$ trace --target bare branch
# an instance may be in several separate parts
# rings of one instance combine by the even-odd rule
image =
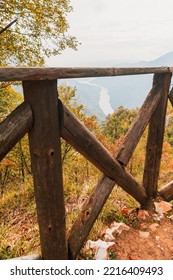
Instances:
[[[1,30],[0,29],[0,34],[1,34],[11,27],[17,20],[16,18],[15,20],[14,20],[6,26],[6,27]]]

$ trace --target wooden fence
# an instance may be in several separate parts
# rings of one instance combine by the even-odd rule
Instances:
[[[0,161],[28,131],[32,169],[40,235],[42,259],[76,259],[97,217],[116,183],[140,203],[142,207],[148,207],[152,199],[158,194],[168,201],[173,200],[173,181],[162,187],[159,192],[157,188],[164,132],[166,111],[168,97],[173,105],[173,91],[169,91],[173,68],[167,67],[159,67],[155,68],[0,68],[0,82],[13,81],[22,81],[24,94],[24,102],[9,115],[0,125]],[[57,97],[57,79],[70,78],[133,75],[138,74],[154,74],[152,87],[127,134],[116,155],[111,155],[101,143],[80,122]],[[60,136],[67,141],[99,169],[103,172],[103,176],[83,206],[67,237],[66,231],[64,197],[63,190],[61,154]],[[149,127],[144,173],[143,178],[143,185],[139,184],[131,174],[127,172],[126,167],[148,123]]]

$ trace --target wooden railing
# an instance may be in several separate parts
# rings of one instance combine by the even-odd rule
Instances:
[[[167,67],[159,67],[155,68],[0,68],[0,81],[22,81],[24,94],[24,102],[9,115],[0,125],[0,160],[4,157],[23,136],[28,132],[33,177],[40,235],[42,259],[75,259],[79,253],[97,217],[116,183],[140,203],[142,207],[149,207],[152,200],[158,193],[157,188],[164,133],[166,111],[168,96],[173,105],[173,92],[169,92],[173,68]],[[106,149],[89,131],[62,103],[57,97],[57,79],[70,78],[112,76],[146,74],[154,74],[152,89],[148,94],[141,108],[118,151],[115,155],[111,155]],[[67,237],[65,221],[65,210],[63,189],[61,155],[60,136],[67,141],[98,168],[103,172],[103,176],[83,206]],[[143,185],[139,184],[131,174],[127,172],[126,167],[144,131],[149,123],[149,128],[143,179]],[[159,190],[159,195],[168,201],[173,200],[173,181]]]

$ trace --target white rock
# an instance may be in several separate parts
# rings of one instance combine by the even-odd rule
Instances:
[[[109,258],[108,251],[107,253],[107,248],[101,247],[99,247],[96,251],[95,256],[95,260],[108,260]]]
[[[95,255],[94,259],[99,260],[105,260],[109,259],[109,256],[107,250],[110,246],[114,245],[114,242],[107,242],[100,239],[96,241],[88,240],[85,247],[86,251],[91,249],[95,250]]]
[[[104,239],[107,241],[114,241],[115,240],[115,236],[114,238],[113,234],[115,230],[113,228],[111,229],[107,229],[105,234]]]
[[[105,233],[105,237],[104,237],[106,241],[111,241],[115,240],[115,238],[113,234],[118,233],[116,234],[121,234],[122,232],[122,231],[126,230],[124,231],[129,231],[130,229],[130,227],[123,223],[118,223],[114,222],[113,224],[112,222],[111,228],[108,228]]]
[[[164,218],[164,215],[160,213],[161,214],[156,214],[152,215],[154,216],[154,220],[156,221],[159,221]]]

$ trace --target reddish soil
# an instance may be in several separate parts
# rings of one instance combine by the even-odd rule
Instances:
[[[124,231],[119,235],[115,236],[114,245],[108,248],[114,253],[115,259],[120,260],[173,260],[173,218],[172,213],[161,215],[148,212],[149,214],[146,218],[141,219],[136,215],[131,213],[127,218],[127,223],[130,227],[129,231]],[[132,215],[132,217],[129,216]]]

